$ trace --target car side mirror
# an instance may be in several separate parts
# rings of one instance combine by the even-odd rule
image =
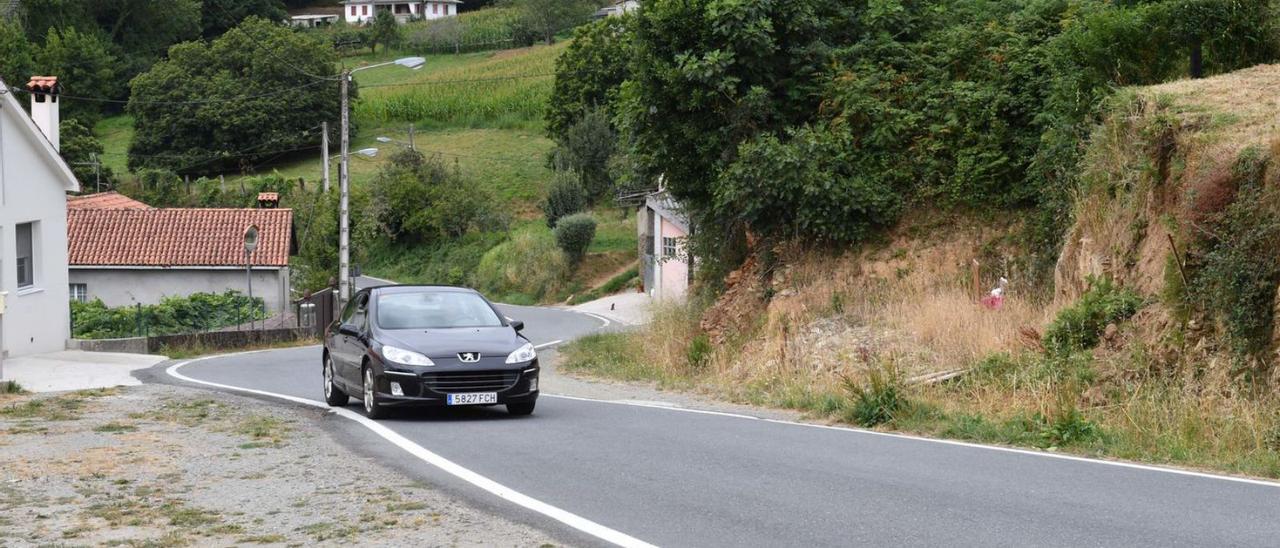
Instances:
[[[350,324],[340,324],[337,331],[341,334],[351,336],[357,336],[358,332],[354,325]]]
[[[520,332],[524,330],[525,326],[523,321],[516,320],[512,320],[509,324],[516,332]]]

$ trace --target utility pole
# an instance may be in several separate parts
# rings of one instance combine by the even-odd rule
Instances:
[[[415,129],[414,125],[411,124],[408,129],[408,137],[409,145],[410,149],[416,152],[416,148],[414,144]]]
[[[323,176],[323,190],[326,195],[330,190],[329,141],[329,129],[327,121],[322,123],[322,154]]]
[[[342,310],[350,296],[350,256],[349,241],[350,237],[349,216],[349,86],[351,78],[351,70],[343,70],[340,83],[341,93],[341,136],[340,153],[341,157],[340,170],[340,188],[339,267],[338,310]]]

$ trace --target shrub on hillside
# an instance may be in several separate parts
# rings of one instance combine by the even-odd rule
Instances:
[[[561,218],[580,212],[586,207],[586,196],[577,176],[571,172],[558,172],[550,187],[547,197],[542,203],[541,208],[546,218],[547,226],[553,229]]]
[[[560,219],[554,231],[557,246],[564,251],[571,264],[576,265],[580,263],[595,237],[597,225],[595,218],[588,214],[580,213]]]
[[[393,155],[389,165],[383,168],[369,186],[370,197],[363,221],[375,225],[362,227],[362,233],[366,239],[377,236],[376,231],[399,243],[424,243],[443,240],[454,240],[472,232],[505,229],[506,221],[492,205],[495,199],[483,190],[469,184],[458,171],[449,168],[437,157],[427,157],[413,150],[402,150]]]
[[[1107,325],[1127,319],[1135,314],[1143,302],[1142,298],[1131,290],[1117,286],[1111,280],[1089,277],[1089,288],[1076,303],[1060,311],[1043,336],[1043,345],[1051,354],[1064,355],[1096,346]]]
[[[481,259],[474,276],[474,285],[494,299],[509,302],[515,301],[525,304],[533,304],[558,291],[568,274],[569,269],[564,254],[557,247],[549,233],[517,232],[511,240],[489,249]]]

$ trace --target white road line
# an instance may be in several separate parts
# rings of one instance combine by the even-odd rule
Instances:
[[[188,360],[172,365],[165,370],[168,375],[184,381],[239,392],[275,398],[304,405],[325,409],[361,425],[422,461],[502,499],[541,514],[582,532],[615,545],[631,548],[656,548],[655,546],[567,511],[535,499],[509,488],[428,450],[387,427],[349,409],[333,408],[322,402],[286,395],[199,380],[181,374],[177,371],[186,365],[207,359],[256,353],[246,352]]]
[[[603,322],[600,328],[608,327],[612,323],[609,319],[600,315],[588,312],[577,311],[573,311],[592,317]]]
[[[960,441],[922,437],[848,427],[824,425],[758,417],[749,415],[670,406],[636,401],[595,399],[542,393],[541,397],[638,407],[751,420],[784,425],[823,429],[856,434],[860,434],[994,451],[1094,464],[1240,483],[1276,488],[1280,488],[1280,482],[1238,477],[1117,461],[1104,460],[1054,453],[973,443]]]
[[[535,350],[541,349],[559,344],[565,341],[562,340],[557,340],[550,342],[534,346]]]

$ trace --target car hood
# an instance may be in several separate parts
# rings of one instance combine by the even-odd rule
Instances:
[[[458,352],[478,352],[485,356],[506,356],[527,342],[511,328],[503,327],[396,330],[384,330],[381,337],[383,344],[394,346],[423,354],[430,358],[454,358]]]

